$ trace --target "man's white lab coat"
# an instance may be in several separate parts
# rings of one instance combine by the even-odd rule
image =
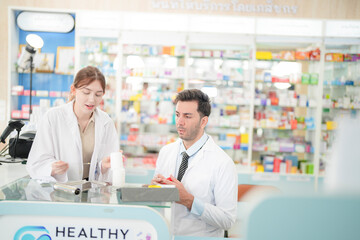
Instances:
[[[181,181],[187,191],[205,203],[204,211],[201,216],[194,215],[183,205],[175,203],[172,210],[173,212],[172,225],[174,235],[185,235],[215,237],[224,237],[224,229],[229,229],[235,223],[237,212],[237,199],[238,179],[235,166],[232,160],[213,140],[209,135],[209,139],[189,163],[188,167]],[[163,147],[161,150],[157,161],[155,175],[161,173],[165,178],[175,174],[176,162],[179,152],[181,138],[179,140]]]

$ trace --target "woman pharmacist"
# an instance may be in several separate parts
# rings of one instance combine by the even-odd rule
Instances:
[[[60,182],[75,181],[83,179],[111,182],[110,157],[110,153],[118,151],[119,147],[117,133],[112,119],[104,112],[97,108],[99,105],[105,92],[105,79],[102,73],[95,67],[88,66],[80,70],[77,74],[71,87],[70,94],[70,102],[62,106],[51,109],[44,115],[38,127],[35,139],[28,157],[27,166],[27,170],[31,178],[38,179],[45,181],[56,181]]]

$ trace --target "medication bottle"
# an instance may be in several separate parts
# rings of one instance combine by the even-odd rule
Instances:
[[[123,164],[122,153],[120,152],[114,152],[110,154],[111,167],[113,176],[112,177],[112,185],[118,187],[123,187],[125,184],[125,170]]]

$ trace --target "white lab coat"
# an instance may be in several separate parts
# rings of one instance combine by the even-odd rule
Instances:
[[[208,140],[191,161],[182,179],[182,183],[187,191],[202,201],[205,205],[204,211],[201,216],[193,214],[183,205],[175,203],[173,206],[172,228],[174,235],[184,235],[214,237],[224,237],[224,230],[231,228],[236,219],[237,211],[237,190],[238,180],[235,166],[231,158],[217,145],[210,136]],[[178,156],[181,138],[179,140],[163,147],[161,150],[157,161],[155,175],[159,173],[166,177],[170,176],[170,174],[174,175],[176,166],[176,160]]]
[[[79,127],[77,119],[73,110],[73,101],[64,105],[50,109],[43,117],[37,129],[36,135],[27,162],[27,170],[31,178],[47,181],[53,181],[64,182],[81,180],[83,175],[82,146]],[[95,140],[94,149],[90,165],[89,180],[95,180],[111,182],[112,173],[110,168],[105,174],[101,174],[101,161],[104,157],[109,156],[111,152],[115,152],[119,151],[119,144],[116,130],[112,119],[104,112],[99,109],[94,110],[95,124]],[[69,168],[65,174],[55,176],[51,177],[52,163],[59,160],[65,161],[69,164]]]

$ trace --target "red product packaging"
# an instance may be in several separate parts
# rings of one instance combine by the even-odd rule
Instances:
[[[271,101],[271,105],[276,106],[279,104],[279,99],[277,98],[272,98],[270,99]]]
[[[292,164],[292,160],[286,160],[286,173],[291,173]]]
[[[309,60],[310,58],[310,52],[308,52],[296,51],[295,54],[295,59],[300,60]]]
[[[310,51],[310,60],[320,60],[320,49],[318,48],[312,51]]]
[[[280,172],[280,167],[281,159],[277,158],[275,158],[274,161],[274,165],[273,172],[278,172],[276,173]]]
[[[23,94],[24,92],[24,96],[30,96],[30,90],[24,90]],[[32,96],[36,96],[36,91],[34,90],[32,90]]]
[[[19,110],[12,110],[11,114],[11,118],[15,119],[19,119],[22,118],[22,112]]]

